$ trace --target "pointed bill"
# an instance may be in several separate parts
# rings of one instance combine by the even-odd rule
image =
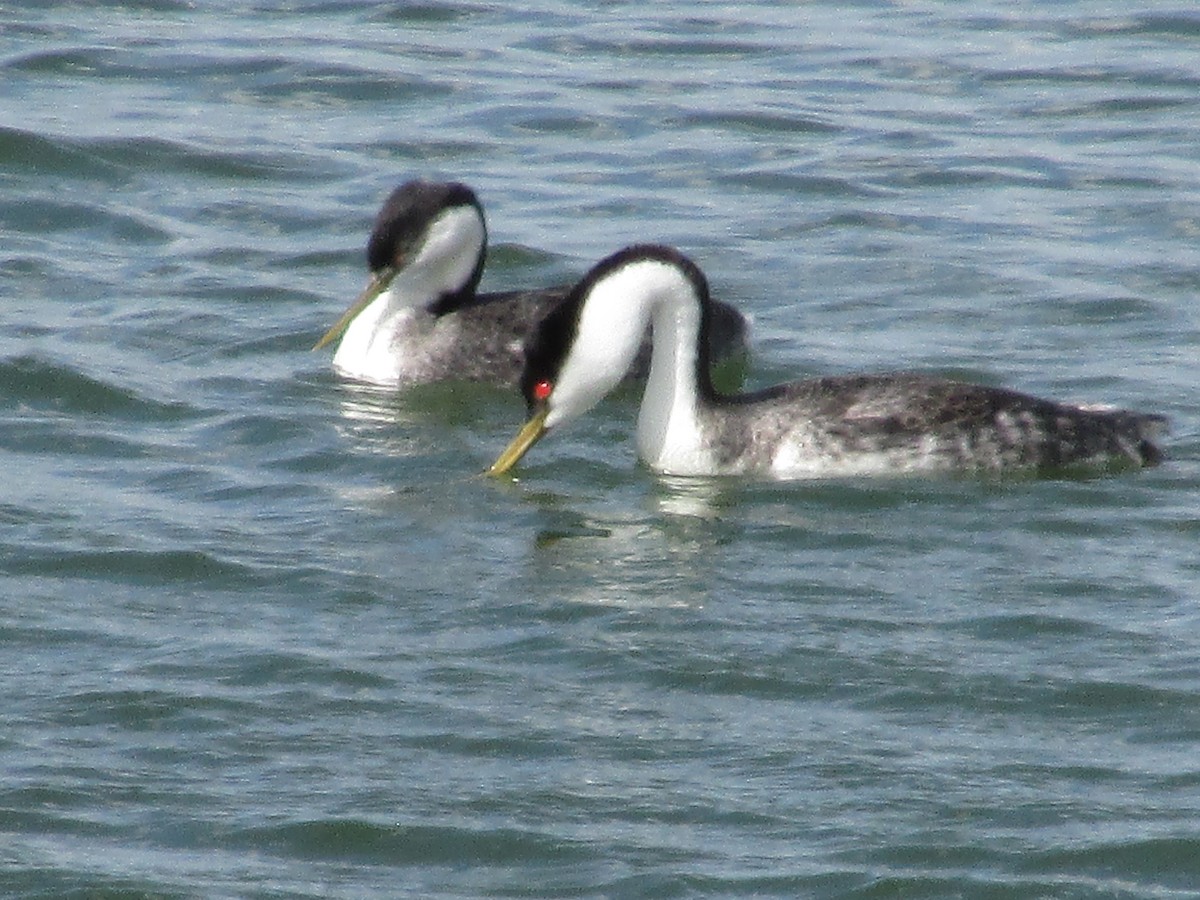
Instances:
[[[367,285],[350,307],[313,347],[312,350],[319,350],[340,337],[354,319],[382,293],[388,288],[397,273],[397,269],[389,266],[374,273]]]
[[[547,431],[545,423],[549,410],[544,404],[524,425],[503,452],[485,473],[492,476],[505,474],[515,466],[519,461]]]

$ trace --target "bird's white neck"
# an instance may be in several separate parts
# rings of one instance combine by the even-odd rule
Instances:
[[[353,319],[343,335],[333,360],[334,366],[343,373],[368,380],[386,382],[392,380],[386,373],[396,369],[397,338],[416,317],[432,318],[425,308],[437,297],[426,274],[407,269],[396,275],[389,286]]]
[[[700,399],[697,358],[700,338],[702,309],[693,285],[676,270],[671,268],[676,280],[655,293],[651,312],[652,346],[650,369],[638,417],[637,440],[639,455],[648,466],[662,473],[685,475],[705,470],[698,414]]]

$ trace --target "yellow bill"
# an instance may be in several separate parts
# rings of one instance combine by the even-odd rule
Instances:
[[[502,475],[512,469],[519,461],[547,431],[545,423],[549,410],[544,404],[524,425],[510,443],[485,474],[492,475]]]
[[[399,270],[390,266],[374,273],[369,283],[350,307],[313,347],[312,350],[319,350],[340,337],[345,331],[353,320],[382,293],[386,290]]]

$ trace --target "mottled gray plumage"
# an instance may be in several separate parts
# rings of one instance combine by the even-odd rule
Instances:
[[[1161,416],[1067,405],[1005,389],[905,373],[817,378],[788,384],[756,394],[720,397],[701,408],[700,423],[725,469],[750,471],[769,468],[781,444],[790,442],[799,452],[832,462],[856,458],[873,458],[881,468],[998,471],[1012,469],[1050,470],[1074,466],[1155,465],[1162,457],[1154,442],[1166,429],[1166,420]]]

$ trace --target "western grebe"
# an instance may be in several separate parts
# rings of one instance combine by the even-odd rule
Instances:
[[[476,294],[486,255],[487,233],[482,206],[475,193],[463,184],[413,180],[395,189],[379,210],[367,247],[367,260],[371,276],[367,286],[343,316],[314,346],[316,350],[342,337],[333,360],[334,368],[343,376],[386,386],[454,380],[516,385],[524,364],[524,345],[535,327],[570,291],[569,285],[537,290]],[[747,349],[748,322],[728,304],[716,304],[711,332],[712,357],[721,367],[721,380],[740,385]],[[648,341],[639,368],[643,376],[648,366]]]
[[[630,364],[648,322],[652,325],[653,356],[637,423],[638,455],[653,471],[672,475],[750,474],[785,479],[913,472],[1052,470],[1062,466],[1153,465],[1161,456],[1153,441],[1167,424],[1162,417],[1060,404],[1008,390],[912,374],[888,374],[827,377],[781,385],[754,393],[728,396],[717,393],[709,379],[704,337],[712,322],[707,282],[697,265],[672,248],[644,245],[626,248],[597,264],[541,325],[531,341],[520,386],[529,407],[529,420],[487,472],[507,473],[543,435],[589,410],[616,385]]]

